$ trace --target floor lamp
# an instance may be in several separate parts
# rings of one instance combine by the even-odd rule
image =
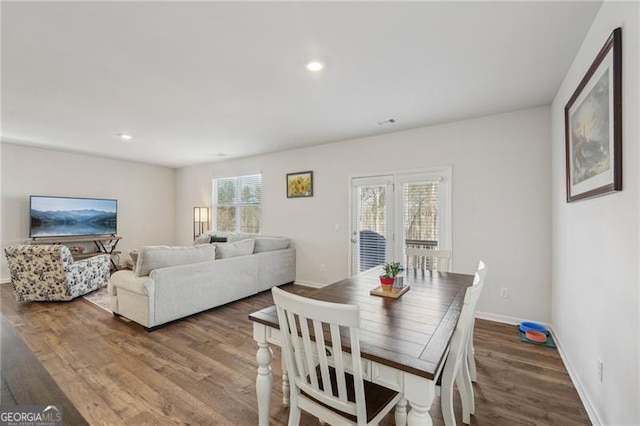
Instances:
[[[193,225],[194,235],[194,239],[200,235],[204,233],[204,231],[208,230],[209,216],[209,207],[194,207],[194,220]]]

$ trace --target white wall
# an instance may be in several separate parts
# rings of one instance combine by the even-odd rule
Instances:
[[[610,425],[640,425],[639,365],[639,277],[638,273],[639,249],[639,218],[638,167],[640,155],[638,144],[640,133],[638,129],[639,105],[639,10],[637,2],[607,2],[603,5],[561,86],[552,105],[552,219],[553,225],[552,322],[559,338],[570,370],[595,422]],[[567,204],[565,188],[564,107],[595,57],[613,29],[622,26],[623,51],[623,191],[598,198]],[[597,376],[597,358],[604,360],[604,382],[600,382]]]
[[[125,262],[128,250],[144,245],[161,244],[175,244],[175,169],[129,162],[2,143],[0,147],[1,155],[2,219],[1,224],[2,248],[12,244],[25,242],[29,236],[29,195],[46,195],[80,197],[114,198],[118,200],[118,234],[123,237],[118,246],[123,252],[120,261]],[[5,257],[2,255],[1,276],[3,281],[9,278]]]
[[[348,276],[349,245],[349,177],[353,175],[453,165],[453,246],[455,271],[473,272],[480,258],[489,264],[489,277],[479,310],[511,317],[548,321],[550,300],[550,130],[549,107],[534,109],[291,151],[184,168],[177,171],[177,243],[190,244],[192,240],[192,207],[211,205],[211,178],[263,172],[263,235],[289,235],[297,246],[297,282],[327,284]],[[313,198],[287,199],[285,192],[285,173],[306,170],[314,170],[314,194]],[[509,287],[510,299],[499,299],[499,287]],[[320,270],[321,263],[327,267],[325,272]]]

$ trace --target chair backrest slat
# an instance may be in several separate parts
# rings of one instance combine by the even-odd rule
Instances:
[[[318,383],[313,354],[312,344],[307,319],[300,317],[300,327],[302,331],[303,352],[306,363],[306,369],[309,379],[310,384],[314,388],[318,388]]]
[[[303,360],[303,352],[300,340],[298,339],[293,339],[287,334],[285,334],[285,338],[289,343],[292,348],[291,359],[295,361],[295,365],[297,374],[295,375],[307,378],[308,372],[307,374],[306,364]],[[299,333],[298,326],[295,315],[282,309],[278,308],[278,312],[280,317],[280,310],[285,315],[288,321],[288,326],[292,335],[297,336]]]
[[[347,395],[345,375],[345,368],[342,355],[336,357],[335,353],[337,352],[341,355],[342,349],[339,325],[334,324],[330,324],[330,329],[334,355],[333,358],[336,371],[337,381],[337,388],[340,401],[347,402]]]
[[[329,363],[327,358],[326,349],[322,324],[321,321],[313,320],[314,332],[316,343],[317,354],[319,358],[319,364],[324,393],[328,396],[333,396],[333,389],[328,367]]]
[[[363,403],[357,404],[355,408],[359,419],[366,419],[366,404],[364,403],[365,399],[363,383],[363,378],[360,354],[358,331],[355,327],[350,329],[350,334],[352,345],[351,357],[353,365],[353,377],[354,383],[359,384],[354,387],[356,401],[362,401]]]
[[[406,266],[409,267],[409,259],[412,259],[413,269],[430,270],[436,270],[445,272],[449,270],[449,263],[451,256],[451,252],[447,250],[440,250],[412,247],[408,247],[405,249],[406,259]]]

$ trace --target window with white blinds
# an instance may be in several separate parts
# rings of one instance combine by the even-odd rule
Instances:
[[[215,216],[214,229],[218,231],[247,233],[256,234],[260,233],[262,178],[261,174],[249,175],[217,179],[213,179],[213,196],[214,204],[213,208]]]
[[[439,222],[439,181],[432,181],[430,182],[412,182],[403,184],[403,206],[404,213],[403,217],[404,229],[404,234],[407,246],[414,245],[419,245],[429,248],[434,248],[438,246],[440,225]]]

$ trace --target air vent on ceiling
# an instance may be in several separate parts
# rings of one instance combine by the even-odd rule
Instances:
[[[377,122],[377,123],[379,126],[383,126],[392,124],[396,123],[396,120],[392,118],[384,120],[382,120]]]

